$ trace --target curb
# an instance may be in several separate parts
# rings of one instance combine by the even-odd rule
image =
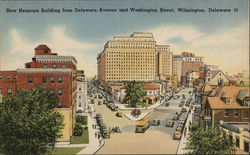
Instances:
[[[104,143],[92,154],[95,155],[105,144],[105,140],[103,141]]]
[[[133,120],[132,120],[125,115],[124,116],[129,120],[134,122],[138,122]],[[142,119],[148,116],[151,112],[148,112]],[[138,121],[139,121],[139,120],[138,119]]]

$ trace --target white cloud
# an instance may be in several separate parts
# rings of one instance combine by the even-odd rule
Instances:
[[[172,25],[168,26],[163,26],[157,27],[153,29],[148,30],[148,32],[152,32],[154,36],[157,43],[160,44],[166,44],[167,41],[171,39],[178,38],[179,38],[185,41],[191,41],[196,39],[204,35],[204,33],[199,31],[197,28],[190,26],[175,25]]]
[[[87,51],[96,48],[96,45],[92,43],[84,42],[72,38],[66,34],[66,30],[64,27],[58,26],[60,27],[53,27],[52,30],[47,37],[46,41],[29,41],[24,39],[21,34],[17,29],[12,29],[10,32],[11,45],[10,52],[9,54],[4,56],[2,68],[6,69],[10,69],[23,68],[24,64],[25,63],[29,61],[30,61],[34,54],[34,48],[38,46],[40,44],[45,44],[49,46],[52,50],[52,52],[58,53],[60,55],[68,55],[75,56],[78,62],[77,67],[78,65],[78,69],[85,69],[85,74],[86,72],[88,76],[92,76],[96,73],[95,68],[94,68],[90,66],[88,61],[95,63],[88,58],[92,57],[91,54],[86,52]],[[15,56],[13,55],[17,54],[21,56],[17,59],[10,56],[11,55]],[[13,61],[14,59],[14,63],[7,63],[11,61],[12,60]],[[91,67],[86,67],[89,66]]]
[[[197,55],[205,57],[205,62],[208,64],[213,64],[218,65],[226,72],[234,73],[241,72],[242,69],[249,69],[249,35],[248,37],[249,31],[248,24],[247,24],[236,27],[230,28],[222,28],[215,32],[210,33],[206,33],[202,32],[195,27],[182,25],[182,26],[177,25],[165,26],[157,27],[153,29],[146,31],[153,32],[155,40],[156,40],[157,44],[167,44],[173,39],[178,39],[183,40],[186,44],[177,43],[179,44],[170,43],[171,49],[174,54],[179,54],[184,51],[194,52]]]

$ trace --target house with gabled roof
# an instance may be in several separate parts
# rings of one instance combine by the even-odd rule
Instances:
[[[221,85],[219,84],[225,85],[229,85],[229,78],[222,72],[224,71],[218,70],[207,70],[204,75],[205,77],[204,76],[204,81],[209,83],[211,85]]]
[[[240,87],[232,86],[224,86],[222,87],[218,87],[217,91],[214,95],[214,96],[209,95],[204,105],[203,106],[201,114],[202,120],[202,125],[203,124],[205,128],[214,127],[218,125],[219,121],[230,122],[249,122],[250,120],[250,99],[249,88]]]

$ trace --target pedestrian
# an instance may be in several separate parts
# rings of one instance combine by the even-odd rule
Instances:
[[[98,139],[100,139],[100,134],[98,132]]]

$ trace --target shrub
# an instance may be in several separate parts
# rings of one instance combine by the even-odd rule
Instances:
[[[75,125],[74,132],[74,136],[81,136],[83,133],[83,126],[82,128],[81,124],[77,123]]]
[[[82,125],[86,125],[87,123],[87,116],[82,116],[78,115],[76,118],[76,122],[82,124]]]
[[[132,116],[137,116],[141,114],[141,111],[138,109],[134,109],[131,113]]]

